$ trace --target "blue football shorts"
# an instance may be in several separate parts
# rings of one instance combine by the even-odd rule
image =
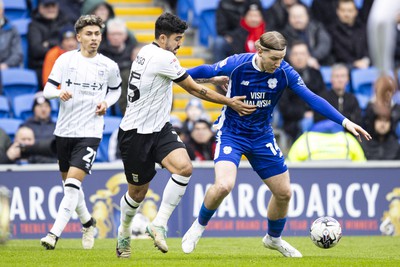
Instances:
[[[220,161],[229,161],[234,163],[238,167],[242,155],[245,155],[252,167],[263,180],[273,176],[283,173],[288,169],[283,155],[279,147],[276,142],[273,132],[271,131],[260,136],[252,136],[252,137],[235,134],[221,130],[219,130],[217,134],[217,143],[215,152],[214,161],[216,163]]]

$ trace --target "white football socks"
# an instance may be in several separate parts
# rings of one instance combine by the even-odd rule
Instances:
[[[75,211],[76,211],[79,217],[81,223],[84,224],[90,221],[91,219],[91,215],[88,210],[87,205],[86,207],[85,196],[82,187],[81,187],[79,191],[79,197],[76,209]]]
[[[161,226],[166,227],[169,219],[172,213],[176,207],[179,203],[186,190],[188,184],[191,177],[186,177],[175,174],[172,174],[172,176],[169,180],[164,190],[161,204],[157,214],[152,223],[157,226]]]
[[[73,178],[67,178],[65,181],[64,192],[64,196],[60,204],[57,216],[54,224],[50,231],[52,233],[59,237],[67,224],[71,217],[73,212],[77,207],[79,196],[79,191],[81,186],[81,182],[77,179]]]
[[[120,225],[118,228],[118,233],[124,237],[127,237],[131,235],[131,233],[130,226],[133,218],[137,212],[137,210],[140,204],[135,201],[129,196],[128,192],[127,192],[121,197],[120,204],[120,209],[121,213],[120,218]]]

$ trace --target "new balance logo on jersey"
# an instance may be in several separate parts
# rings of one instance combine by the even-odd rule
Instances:
[[[246,81],[244,79],[241,83],[241,85],[248,86],[249,85],[249,81]]]

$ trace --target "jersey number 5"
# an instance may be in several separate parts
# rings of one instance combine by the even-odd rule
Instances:
[[[140,97],[140,92],[137,86],[136,86],[132,83],[133,79],[141,80],[140,79],[142,74],[132,71],[130,77],[129,84],[128,101],[132,103],[139,99]]]

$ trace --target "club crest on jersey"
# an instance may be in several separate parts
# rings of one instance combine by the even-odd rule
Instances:
[[[297,83],[299,86],[305,86],[305,84],[302,78],[300,77],[299,76]]]
[[[228,146],[225,146],[223,149],[224,154],[230,154],[232,151],[232,147]]]
[[[268,86],[271,90],[272,89],[276,88],[278,82],[276,78],[270,78],[272,79],[268,79],[267,84],[268,82]]]
[[[138,175],[139,174],[132,173],[132,180],[137,183],[138,181],[139,183]]]
[[[104,76],[104,71],[103,70],[99,70],[98,72],[98,76]]]

